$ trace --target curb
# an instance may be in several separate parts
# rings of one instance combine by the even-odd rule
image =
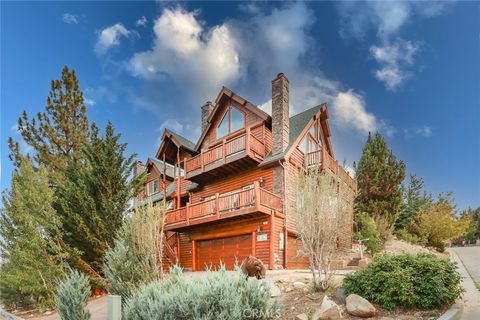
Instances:
[[[463,304],[459,303],[455,303],[453,306],[440,316],[437,320],[460,320],[463,312]]]

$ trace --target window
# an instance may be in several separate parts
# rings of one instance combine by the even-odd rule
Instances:
[[[234,107],[230,106],[225,113],[217,129],[216,135],[217,139],[218,139],[227,135],[244,127],[245,121],[244,114]]]
[[[158,179],[157,179],[150,181],[148,184],[148,195],[151,195],[157,193],[159,190],[159,183]]]
[[[319,127],[319,123],[315,122],[311,127],[302,140],[299,145],[299,148],[304,154],[316,151],[319,151],[322,145],[322,144]]]

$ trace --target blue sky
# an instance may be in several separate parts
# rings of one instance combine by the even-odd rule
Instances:
[[[480,205],[480,4],[473,2],[367,2],[266,3],[262,2],[181,2],[1,2],[1,189],[9,188],[12,166],[8,159],[7,137],[19,138],[15,131],[16,120],[24,109],[31,115],[44,109],[51,79],[57,79],[64,64],[75,69],[87,99],[89,118],[102,126],[110,119],[128,144],[128,151],[139,155],[142,160],[155,154],[163,128],[168,127],[194,140],[199,136],[200,106],[207,100],[213,100],[223,84],[268,111],[272,79],[282,71],[290,78],[292,114],[324,102],[328,102],[334,147],[337,159],[350,165],[358,159],[368,132],[378,130],[383,133],[396,155],[406,163],[408,172],[417,174],[425,180],[427,190],[435,194],[446,191],[453,191],[459,208]]]

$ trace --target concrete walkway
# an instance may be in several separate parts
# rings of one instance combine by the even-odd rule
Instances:
[[[462,278],[462,284],[466,292],[464,293],[462,298],[463,308],[462,320],[476,320],[480,319],[480,291],[477,289],[473,280],[469,274],[464,264],[456,252],[455,248],[449,248],[448,251],[453,261],[457,262],[458,266],[458,270]]]

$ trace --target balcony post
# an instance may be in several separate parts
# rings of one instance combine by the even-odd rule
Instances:
[[[250,127],[247,127],[246,130],[246,142],[245,149],[246,155],[250,156]]]
[[[227,163],[226,162],[226,138],[224,138],[222,142],[222,148],[223,164]]]
[[[261,203],[260,204],[261,200],[260,189],[259,183],[258,181],[254,181],[254,194],[255,200],[254,198],[256,210],[259,211]]]
[[[190,217],[190,204],[191,203],[187,202],[186,207],[186,224],[189,225],[190,223],[189,219]]]
[[[204,153],[202,149],[201,151],[200,157],[201,167],[201,171],[203,174],[204,170],[204,158],[203,153]]]
[[[326,157],[325,148],[326,147],[322,146],[322,160],[321,158],[322,169],[325,170],[326,166]]]
[[[219,193],[216,193],[215,196],[215,203],[216,213],[217,219],[220,219],[220,215],[219,200]]]
[[[184,163],[184,177],[188,176],[187,175],[187,169],[186,162],[187,164],[187,159],[185,156],[183,161]]]

